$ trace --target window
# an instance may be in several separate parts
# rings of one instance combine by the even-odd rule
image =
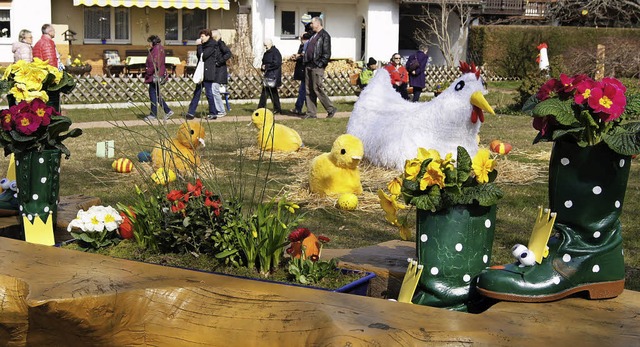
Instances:
[[[103,39],[110,43],[130,43],[129,8],[97,7],[85,7],[84,12],[84,39],[85,43],[100,43]]]
[[[167,9],[165,12],[165,42],[169,44],[179,44],[185,42],[194,42],[199,37],[198,34],[200,30],[207,27],[207,14],[206,10],[196,9],[192,10],[184,9]]]
[[[286,37],[296,36],[296,15],[295,11],[281,11],[281,36]]]
[[[4,10],[0,10],[0,38],[7,38],[11,37],[10,24],[10,10],[2,9]]]

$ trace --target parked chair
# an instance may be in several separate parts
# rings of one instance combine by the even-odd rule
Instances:
[[[124,72],[125,65],[122,61],[117,50],[104,50],[103,59],[103,72],[110,77],[117,76]]]

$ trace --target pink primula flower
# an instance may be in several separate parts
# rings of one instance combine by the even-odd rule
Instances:
[[[3,130],[8,131],[12,130],[13,128],[13,118],[11,113],[9,109],[5,109],[1,111],[0,115],[2,122],[2,126]]]
[[[50,123],[50,117],[54,110],[51,106],[47,106],[45,102],[37,98],[31,102],[30,111],[42,119],[40,122],[42,126],[48,126]]]
[[[553,96],[558,93],[562,89],[562,85],[560,81],[556,79],[550,79],[541,87],[536,95],[536,98],[541,101],[543,101]]]
[[[40,125],[41,118],[36,115],[30,112],[21,112],[15,116],[16,129],[20,132],[25,135],[30,135],[37,131]]]
[[[591,94],[588,100],[589,107],[593,109],[604,122],[607,122],[619,118],[624,111],[626,106],[626,98],[623,91],[612,84],[604,84],[602,87],[592,89]]]
[[[598,85],[596,82],[590,79],[585,79],[576,85],[576,92],[574,96],[574,100],[576,104],[584,104],[588,100],[591,95],[591,90]]]

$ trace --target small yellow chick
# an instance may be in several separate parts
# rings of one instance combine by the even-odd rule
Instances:
[[[184,173],[190,168],[192,169],[200,163],[200,157],[196,151],[200,146],[204,146],[204,139],[205,133],[204,129],[199,122],[195,121],[183,123],[178,130],[176,137],[169,140],[163,140],[152,150],[151,158],[154,168],[165,168]]]
[[[324,153],[314,158],[311,163],[309,178],[310,189],[312,193],[317,193],[321,195],[337,195],[345,193],[362,194],[362,188],[358,166],[363,157],[364,153],[363,143],[355,136],[348,134],[343,134],[337,138],[334,142],[330,153]]]
[[[270,150],[286,152],[293,152],[298,150],[302,145],[302,141],[300,136],[297,131],[281,124],[276,124],[274,120],[273,114],[270,110],[263,108],[255,110],[252,116],[252,122],[258,130],[257,139],[258,146],[265,150]]]

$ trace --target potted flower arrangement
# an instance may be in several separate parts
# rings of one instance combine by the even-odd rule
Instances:
[[[413,298],[413,303],[459,310],[469,310],[471,304],[470,285],[490,261],[495,223],[495,204],[504,195],[494,182],[497,176],[496,163],[487,149],[480,149],[472,160],[465,148],[458,146],[457,151],[457,160],[453,161],[451,152],[442,157],[436,150],[418,149],[417,157],[406,161],[404,173],[388,183],[389,195],[380,189],[378,193],[388,221],[400,228],[406,239],[410,233],[406,227],[406,222],[398,221],[398,210],[407,207],[397,200],[401,197],[405,203],[417,207],[416,244],[418,262],[426,268],[420,279],[417,291]]]
[[[616,78],[607,78],[597,81],[585,75],[568,76],[562,73],[558,79],[549,79],[525,104],[522,110],[533,116],[533,127],[539,131],[534,141],[553,141],[549,170],[549,209],[557,214],[551,237],[548,242],[548,255],[530,266],[524,266],[519,262],[494,268],[481,276],[478,286],[483,294],[495,298],[516,301],[541,302],[559,299],[579,291],[587,291],[591,298],[613,298],[623,291],[625,270],[622,248],[621,225],[619,219],[622,208],[631,163],[630,156],[640,152],[640,122],[627,122],[625,86]]]
[[[69,73],[76,76],[81,76],[88,73],[92,70],[92,66],[86,62],[81,61],[83,55],[79,54],[74,58],[72,59],[70,55],[68,58],[68,63],[65,67],[65,70]]]
[[[0,134],[0,144],[4,149],[5,156],[11,154],[15,155],[19,207],[23,214],[32,222],[36,215],[45,216],[52,214],[54,226],[56,217],[59,186],[59,169],[62,152],[68,159],[71,153],[63,143],[67,138],[81,136],[82,129],[69,129],[72,123],[68,117],[59,114],[59,93],[71,91],[75,85],[73,78],[35,57],[32,63],[21,61],[8,66],[0,82],[0,92],[8,94],[10,107],[1,111],[2,127]]]
[[[114,236],[119,227],[123,222],[123,218],[117,210],[110,206],[99,206],[91,206],[87,211],[79,210],[76,218],[71,221],[68,226],[68,230],[75,239],[81,241],[81,247],[87,244],[86,248],[95,248],[106,247],[116,243],[120,240]],[[80,232],[73,231],[78,229]]]

